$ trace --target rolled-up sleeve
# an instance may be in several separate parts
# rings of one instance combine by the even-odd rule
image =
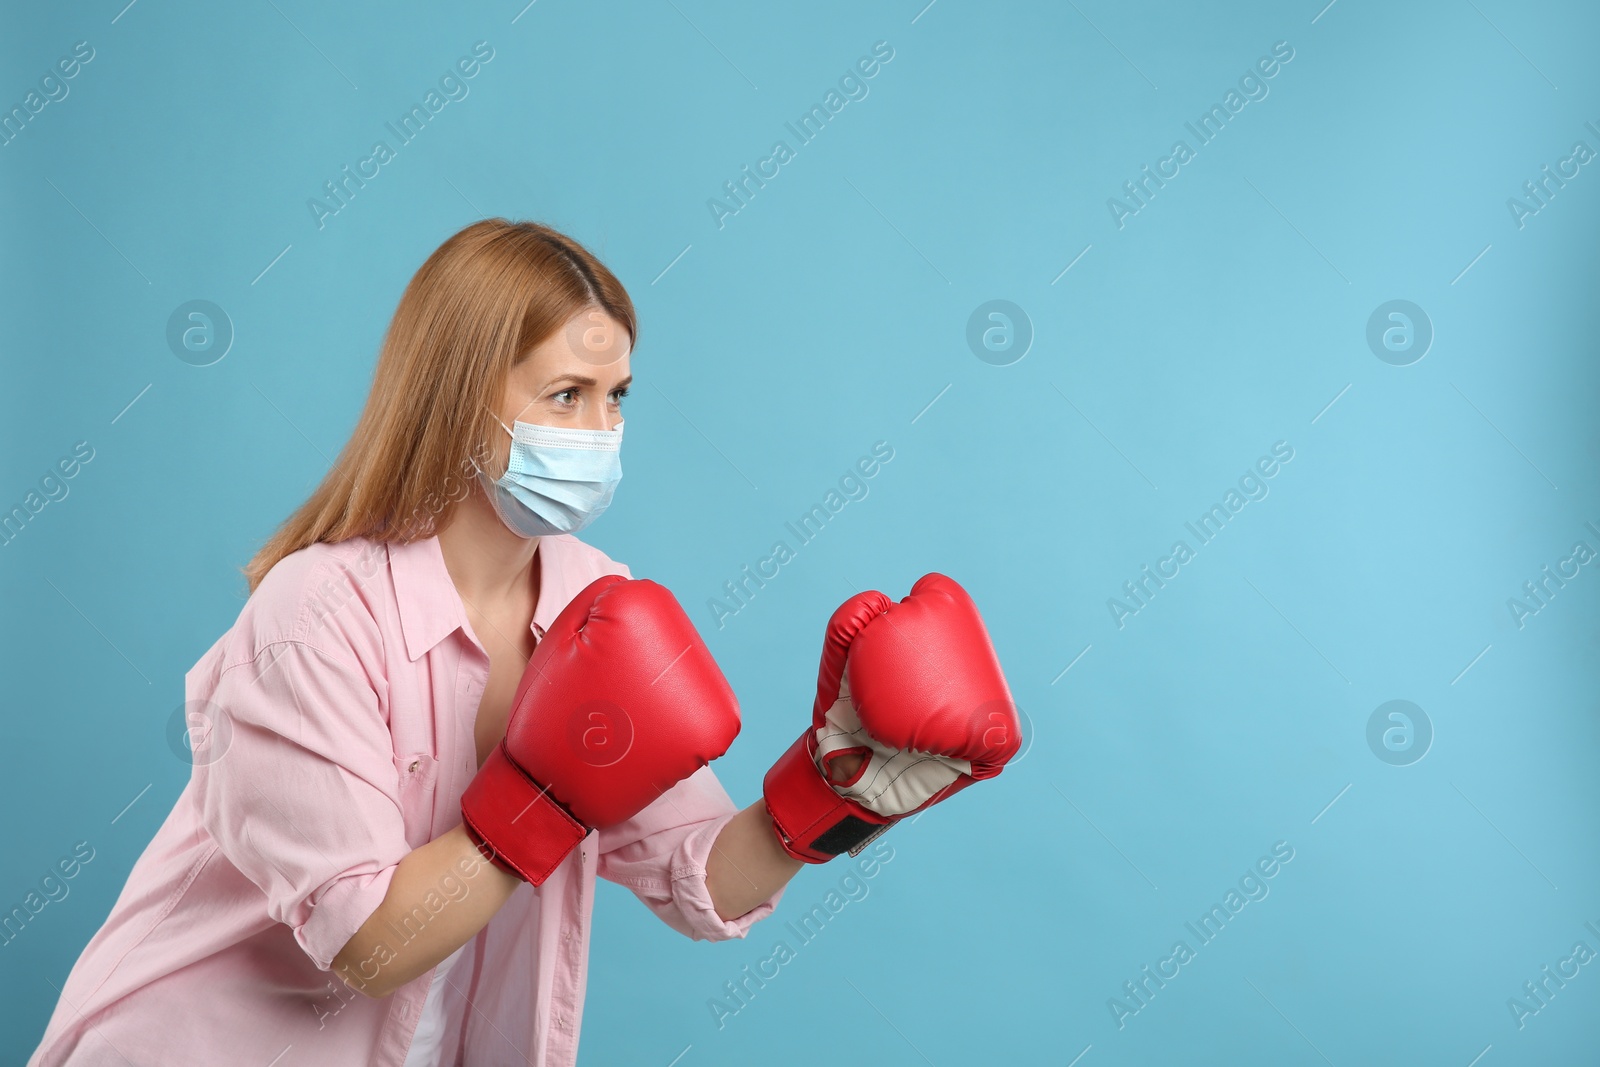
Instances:
[[[391,736],[375,690],[357,666],[301,641],[286,640],[266,645],[254,658],[225,668],[202,713],[211,723],[211,748],[193,769],[204,825],[228,860],[265,894],[269,917],[290,927],[298,944],[319,969],[328,970],[337,954],[384,899],[398,863],[408,852]]]
[[[718,915],[706,885],[706,865],[719,833],[739,811],[708,765],[674,786],[633,818],[599,831],[598,876],[627,887],[669,926],[692,939],[714,941],[744,937],[751,926],[774,911],[784,892],[781,886],[770,898],[733,920],[724,920]]]

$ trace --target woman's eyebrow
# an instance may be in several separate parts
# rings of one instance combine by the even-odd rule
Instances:
[[[585,387],[592,387],[598,384],[597,380],[580,374],[568,373],[552,378],[540,391],[542,392],[554,385],[566,382]],[[633,379],[631,375],[618,382],[614,388],[625,388],[631,384]]]

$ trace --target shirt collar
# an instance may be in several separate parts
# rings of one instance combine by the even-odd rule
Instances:
[[[397,606],[408,659],[415,662],[457,629],[472,633],[463,603],[445,564],[439,540],[436,535],[407,543],[390,542],[387,550],[396,593]],[[553,587],[559,567],[552,562],[552,551],[559,555],[564,538],[542,537],[535,555],[535,564],[539,569],[539,593],[530,629],[540,638],[565,602]]]

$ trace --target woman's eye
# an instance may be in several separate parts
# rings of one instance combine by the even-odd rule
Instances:
[[[552,399],[556,399],[559,403],[568,404],[573,402],[575,395],[575,390],[571,389],[564,389],[552,395]]]
[[[629,394],[628,390],[625,388],[613,391],[612,396],[612,402],[619,405]]]

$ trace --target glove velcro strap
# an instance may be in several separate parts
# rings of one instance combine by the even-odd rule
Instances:
[[[506,755],[503,742],[493,750],[463,794],[461,803],[464,825],[487,859],[498,866],[538,887],[590,831],[580,823]]]
[[[816,766],[808,743],[813,739],[809,729],[771,766],[764,779],[764,800],[781,846],[792,858],[811,863],[824,863],[844,852],[858,853],[872,838],[887,830],[897,819],[882,816],[835,792]]]

